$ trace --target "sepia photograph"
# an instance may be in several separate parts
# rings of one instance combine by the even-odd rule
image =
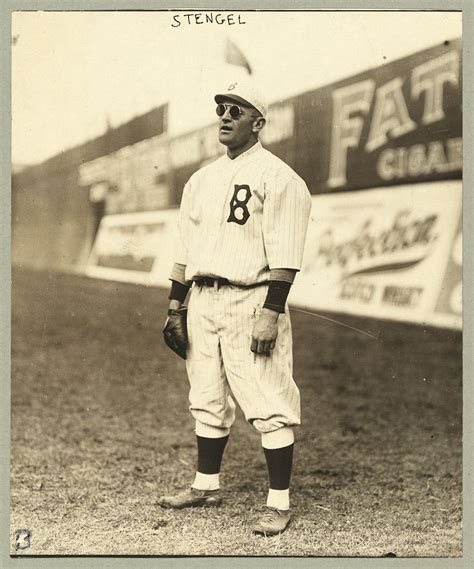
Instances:
[[[463,557],[463,192],[462,11],[330,10],[226,10],[14,11],[11,23],[11,288],[10,557],[41,556],[451,558]]]

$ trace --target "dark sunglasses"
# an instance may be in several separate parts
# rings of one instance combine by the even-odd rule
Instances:
[[[229,114],[233,119],[237,119],[243,115],[247,115],[256,117],[260,115],[244,112],[239,105],[235,104],[227,104],[219,103],[216,108],[216,113],[220,118],[224,115],[227,109],[229,110]]]

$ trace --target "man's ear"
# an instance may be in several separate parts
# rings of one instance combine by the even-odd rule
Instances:
[[[252,132],[258,133],[259,132],[263,129],[266,123],[266,122],[265,118],[261,117],[259,117],[254,120],[252,128]]]

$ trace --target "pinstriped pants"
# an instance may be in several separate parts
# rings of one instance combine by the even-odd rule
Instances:
[[[268,291],[268,284],[248,289],[230,285],[217,288],[196,285],[192,288],[188,309],[188,329],[189,343],[186,364],[190,385],[190,410],[196,421],[196,434],[207,437],[220,437],[228,434],[235,417],[235,400],[241,408],[247,420],[261,433],[271,432],[287,426],[300,425],[300,400],[299,391],[292,377],[292,339],[290,318],[288,309],[278,317],[278,335],[275,348],[270,355],[256,354],[250,351],[252,329],[260,313]]]

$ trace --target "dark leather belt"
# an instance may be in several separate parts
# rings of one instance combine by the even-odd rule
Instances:
[[[194,282],[195,282],[197,286],[204,286],[216,288],[221,288],[221,287],[230,285],[237,286],[241,288],[252,288],[264,285],[269,283],[266,281],[255,283],[248,285],[244,285],[232,283],[227,279],[221,277],[217,278],[205,276],[196,278]]]

